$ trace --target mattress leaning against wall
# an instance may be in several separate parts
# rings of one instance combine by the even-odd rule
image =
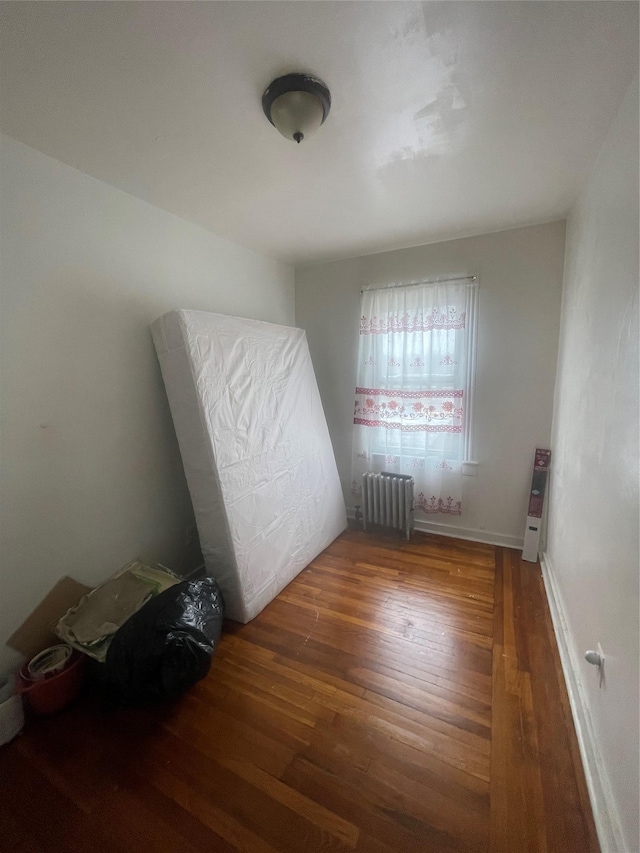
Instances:
[[[187,478],[207,572],[216,578],[224,595],[227,617],[242,622],[251,620],[346,527],[346,513],[336,466],[304,330],[199,311],[175,310],[156,320],[151,326]]]

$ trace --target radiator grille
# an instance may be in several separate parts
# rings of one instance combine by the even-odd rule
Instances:
[[[363,525],[366,532],[367,524],[379,524],[403,531],[406,539],[410,539],[413,522],[414,480],[411,476],[385,472],[379,473],[368,472],[363,474],[362,483],[363,513]]]

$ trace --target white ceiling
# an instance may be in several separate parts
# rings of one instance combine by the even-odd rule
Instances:
[[[78,169],[234,241],[282,259],[297,262],[343,257],[564,217],[584,179],[638,65],[638,3],[632,2],[313,2],[2,2],[0,127],[7,134]],[[316,135],[299,146],[284,140],[266,120],[261,109],[261,92],[276,75],[296,70],[312,72],[328,83],[334,100],[330,117]]]

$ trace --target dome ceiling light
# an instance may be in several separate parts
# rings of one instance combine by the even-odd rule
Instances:
[[[330,111],[331,97],[328,87],[319,79],[307,74],[291,73],[275,79],[267,88],[262,97],[262,104],[265,115],[274,127],[285,137],[298,143],[313,133],[326,119]]]

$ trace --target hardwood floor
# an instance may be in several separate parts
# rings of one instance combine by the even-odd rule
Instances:
[[[23,736],[0,750],[0,838],[5,849],[15,851],[127,851],[279,851],[352,850],[371,853],[387,851],[492,851],[496,853],[598,851],[597,841],[539,567],[521,562],[519,552],[418,533],[409,545],[391,536],[367,536],[351,529],[336,541],[249,625],[228,624],[208,676],[172,707],[103,713],[96,698],[87,697],[56,717],[32,719]]]

